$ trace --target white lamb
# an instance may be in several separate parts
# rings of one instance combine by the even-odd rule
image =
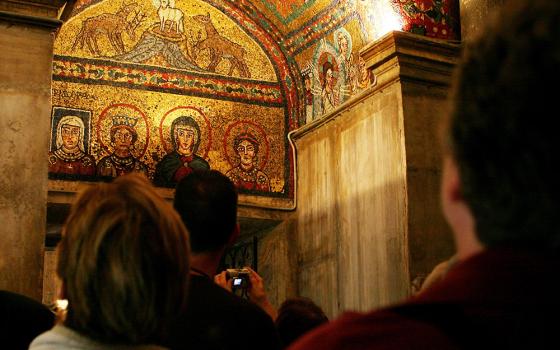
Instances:
[[[170,0],[160,0],[160,6],[158,10],[158,14],[160,19],[160,29],[162,32],[165,31],[166,23],[168,20],[170,23],[169,31],[172,31],[175,26],[175,32],[184,32],[183,19],[183,12],[179,9],[175,7],[174,1]]]

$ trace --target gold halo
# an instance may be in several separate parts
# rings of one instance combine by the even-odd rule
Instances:
[[[177,106],[166,112],[161,120],[159,131],[161,142],[166,152],[170,153],[174,151],[173,144],[170,133],[172,124],[174,120],[182,116],[192,117],[198,124],[200,131],[199,139],[201,140],[196,154],[206,159],[209,151],[212,140],[211,126],[209,120],[199,108],[192,106]]]
[[[136,118],[138,120],[134,128],[139,136],[131,149],[131,153],[135,158],[140,159],[145,153],[148,147],[149,133],[149,128],[146,115],[136,106],[129,104],[120,103],[118,104],[113,104],[107,107],[101,112],[96,126],[97,138],[102,150],[111,155],[115,150],[111,144],[110,135],[110,131],[112,126],[112,118],[118,115],[125,115]]]
[[[226,130],[223,141],[224,153],[228,162],[232,168],[238,165],[238,162],[233,162],[231,161],[238,158],[238,156],[234,149],[233,144],[236,137],[243,133],[251,133],[256,138],[259,145],[258,160],[258,168],[262,171],[265,167],[268,161],[270,147],[266,133],[262,126],[254,122],[245,120],[242,120],[231,123]]]

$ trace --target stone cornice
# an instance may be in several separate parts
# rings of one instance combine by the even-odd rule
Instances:
[[[71,11],[75,4],[75,0],[22,0],[0,0],[0,22],[16,23],[28,25],[55,29],[60,27],[64,21],[68,18]]]
[[[452,72],[459,59],[460,49],[460,44],[456,42],[431,38],[406,32],[394,31],[387,34],[378,40],[362,48],[359,53],[364,59],[368,68],[376,75],[378,84],[382,85],[395,79],[417,81],[437,85],[450,86]]]

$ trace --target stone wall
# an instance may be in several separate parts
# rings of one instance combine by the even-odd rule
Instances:
[[[439,205],[440,154],[436,131],[439,120],[445,113],[445,105],[451,74],[458,52],[458,46],[402,32],[393,32],[361,51],[362,56],[377,78],[375,85],[324,118],[295,132],[298,162],[297,230],[298,278],[299,294],[313,298],[331,317],[347,310],[365,310],[397,302],[412,293],[412,281],[426,274],[438,263],[454,253],[451,235],[442,217]]]
[[[59,2],[42,1],[43,4],[28,4],[31,2],[7,1],[0,1],[0,49],[2,56],[0,67],[0,149],[2,153],[0,160],[0,221],[2,228],[0,236],[0,288],[21,293],[40,300],[42,293],[42,271],[46,216],[47,182],[46,178],[50,112],[51,108],[51,68],[53,49],[54,31],[62,22],[56,19]]]

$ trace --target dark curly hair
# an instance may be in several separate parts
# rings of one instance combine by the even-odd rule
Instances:
[[[533,0],[510,2],[497,22],[493,22],[485,34],[465,47],[463,59],[457,71],[450,116],[446,126],[447,143],[458,165],[461,181],[462,194],[473,214],[479,239],[487,246],[504,245],[518,245],[557,249],[560,243],[560,232],[557,216],[560,211],[557,178],[551,167],[559,163],[558,153],[560,137],[551,125],[558,95],[554,87],[560,80],[560,1]]]

